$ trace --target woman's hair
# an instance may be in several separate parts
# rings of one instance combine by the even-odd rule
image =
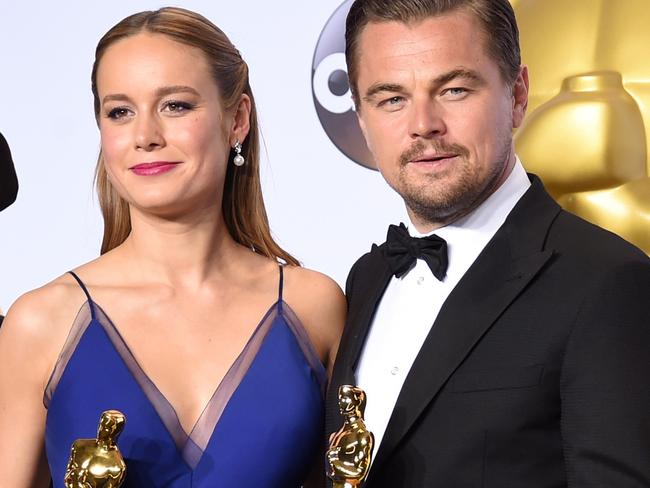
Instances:
[[[235,241],[267,257],[283,260],[289,264],[299,265],[298,261],[278,245],[272,238],[262,195],[259,171],[260,148],[257,115],[253,95],[249,84],[248,67],[238,51],[223,32],[203,16],[185,9],[168,7],[153,11],[144,11],[125,18],[108,31],[98,43],[91,77],[95,115],[99,118],[100,106],[97,85],[97,70],[103,56],[108,48],[116,42],[139,33],[162,34],[179,43],[199,49],[205,56],[213,78],[218,87],[225,110],[234,110],[244,93],[251,99],[250,128],[248,136],[242,143],[242,153],[247,163],[239,168],[229,163],[226,173],[223,194],[222,211],[227,229]],[[120,197],[108,179],[103,157],[100,151],[96,171],[96,181],[99,200],[104,220],[104,232],[101,253],[105,253],[123,243],[132,229],[127,201]],[[231,149],[230,158],[235,155]]]

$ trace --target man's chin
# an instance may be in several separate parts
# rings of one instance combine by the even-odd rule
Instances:
[[[472,210],[471,208],[474,198],[475,192],[469,192],[467,187],[459,185],[459,187],[451,188],[447,185],[437,185],[429,184],[426,188],[410,189],[402,193],[398,191],[402,197],[409,211],[423,221],[432,223],[445,225],[454,221]]]

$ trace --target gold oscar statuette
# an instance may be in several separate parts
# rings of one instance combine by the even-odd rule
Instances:
[[[99,424],[96,439],[78,439],[72,445],[70,458],[67,466],[64,483],[66,488],[117,488],[121,486],[126,476],[126,466],[122,456],[116,444],[117,439],[124,428],[126,419],[124,414],[116,410],[109,410],[102,413]]]
[[[332,480],[334,488],[347,488],[360,487],[367,477],[370,468],[374,443],[374,435],[366,428],[363,417],[366,403],[366,394],[362,389],[349,385],[341,385],[338,391],[338,398],[339,408],[344,420],[344,424],[339,431],[335,433],[331,439],[329,448],[327,452],[328,470],[327,475]]]

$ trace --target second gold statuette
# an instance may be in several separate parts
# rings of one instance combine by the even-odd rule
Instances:
[[[362,389],[349,385],[339,386],[338,396],[339,408],[344,419],[344,423],[341,429],[333,435],[327,455],[328,467],[328,476],[333,482],[333,488],[349,488],[360,487],[367,477],[370,468],[374,443],[374,436],[366,427],[363,417],[366,403],[366,394]]]

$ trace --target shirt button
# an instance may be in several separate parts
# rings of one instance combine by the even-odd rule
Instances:
[[[399,372],[399,368],[397,367],[393,367],[390,372],[393,376],[397,375]]]
[[[424,282],[425,278],[422,276],[420,276],[417,280],[417,284],[420,285]]]

